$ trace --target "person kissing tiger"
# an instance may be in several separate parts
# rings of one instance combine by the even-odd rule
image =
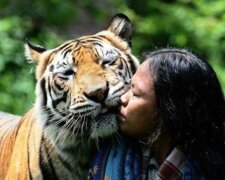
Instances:
[[[42,46],[31,44],[28,40],[25,44],[25,55],[27,59],[37,64],[36,71],[36,76],[37,82],[35,92],[36,96],[35,105],[20,119],[6,118],[0,119],[0,179],[15,180],[42,179],[87,179],[88,167],[91,157],[97,148],[98,140],[111,135],[118,130],[116,114],[115,110],[119,104],[120,96],[126,92],[130,86],[130,80],[139,65],[137,58],[131,52],[131,39],[132,29],[130,21],[127,16],[120,14],[116,14],[112,19],[107,29],[92,35],[83,36],[79,38],[67,41],[58,47],[51,49],[46,49]]]

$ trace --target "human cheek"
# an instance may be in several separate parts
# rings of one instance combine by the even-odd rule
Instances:
[[[126,120],[131,123],[134,121],[137,121],[139,114],[139,108],[136,101],[132,99],[131,99],[126,107],[123,112],[125,117],[126,117]],[[140,115],[143,116],[143,113]]]

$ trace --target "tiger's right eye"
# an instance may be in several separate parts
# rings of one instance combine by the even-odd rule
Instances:
[[[106,68],[111,65],[114,64],[118,57],[118,54],[114,53],[115,52],[109,52],[111,53],[107,53],[100,61],[100,64],[104,67]]]

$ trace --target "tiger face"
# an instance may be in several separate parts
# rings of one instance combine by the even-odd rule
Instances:
[[[93,139],[108,136],[115,132],[118,128],[117,124],[116,111],[120,101],[120,97],[129,89],[131,78],[138,66],[138,61],[131,53],[130,47],[131,31],[131,25],[129,19],[123,15],[119,14],[113,18],[107,30],[102,31],[94,35],[84,36],[77,39],[70,40],[55,48],[47,50],[40,46],[32,44],[28,42],[25,45],[25,53],[27,58],[37,63],[36,76],[37,81],[36,90],[36,106],[38,119],[42,124],[45,130],[46,135],[56,140],[65,136],[68,141],[78,137],[87,137]]]

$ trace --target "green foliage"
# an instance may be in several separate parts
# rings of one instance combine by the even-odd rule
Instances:
[[[169,3],[165,0],[157,1],[159,0],[153,0],[149,1],[145,0],[138,4],[135,0],[126,0],[126,4],[121,4],[119,0],[115,0],[115,5],[118,6],[118,10],[127,14],[133,23],[135,29],[133,41],[133,47],[134,53],[139,55],[140,53],[155,49],[157,47],[163,47],[168,46],[186,48],[194,52],[207,61],[213,66],[218,75],[225,94],[225,62],[223,58],[225,57],[225,1],[221,0],[214,1],[206,0],[198,0],[194,1],[188,0],[175,0]]]
[[[29,37],[31,41],[44,42],[42,44],[50,47],[55,46],[61,42],[62,42],[62,38],[58,37],[54,32],[47,30],[49,28],[44,27],[36,33],[38,29],[34,26],[34,22],[32,17],[22,17],[16,16],[12,14],[0,20],[0,37],[1,41],[0,46],[0,73],[1,77],[0,86],[0,110],[17,114],[22,114],[31,107],[32,107],[35,100],[35,92],[34,94],[35,82],[34,71],[35,67],[34,65],[28,64],[24,57],[24,52],[23,45],[26,38]],[[34,37],[31,36],[35,33]]]
[[[191,50],[211,63],[218,75],[225,93],[225,62],[223,59],[225,56],[225,1],[221,0],[214,1],[210,0],[198,0],[194,1],[188,0],[174,0],[169,3],[165,0],[143,0],[139,2],[132,0],[126,0],[122,2],[119,0],[114,0],[111,2],[100,0],[93,1],[89,0],[66,0],[62,1],[58,0],[40,0],[36,1],[18,0],[10,1],[2,0],[0,3],[0,37],[1,41],[0,46],[0,74],[1,78],[0,85],[0,110],[18,114],[22,114],[32,106],[35,100],[35,95],[34,91],[35,85],[35,65],[28,64],[24,58],[23,45],[25,39],[29,38],[30,41],[44,46],[47,48],[55,47],[67,39],[71,39],[69,32],[71,32],[70,25],[80,19],[80,15],[85,13],[89,15],[94,23],[99,23],[101,27],[105,27],[111,16],[115,13],[122,12],[129,16],[133,24],[133,52],[138,57],[145,52],[160,47],[171,46],[187,48]],[[78,27],[83,24],[77,24]]]

